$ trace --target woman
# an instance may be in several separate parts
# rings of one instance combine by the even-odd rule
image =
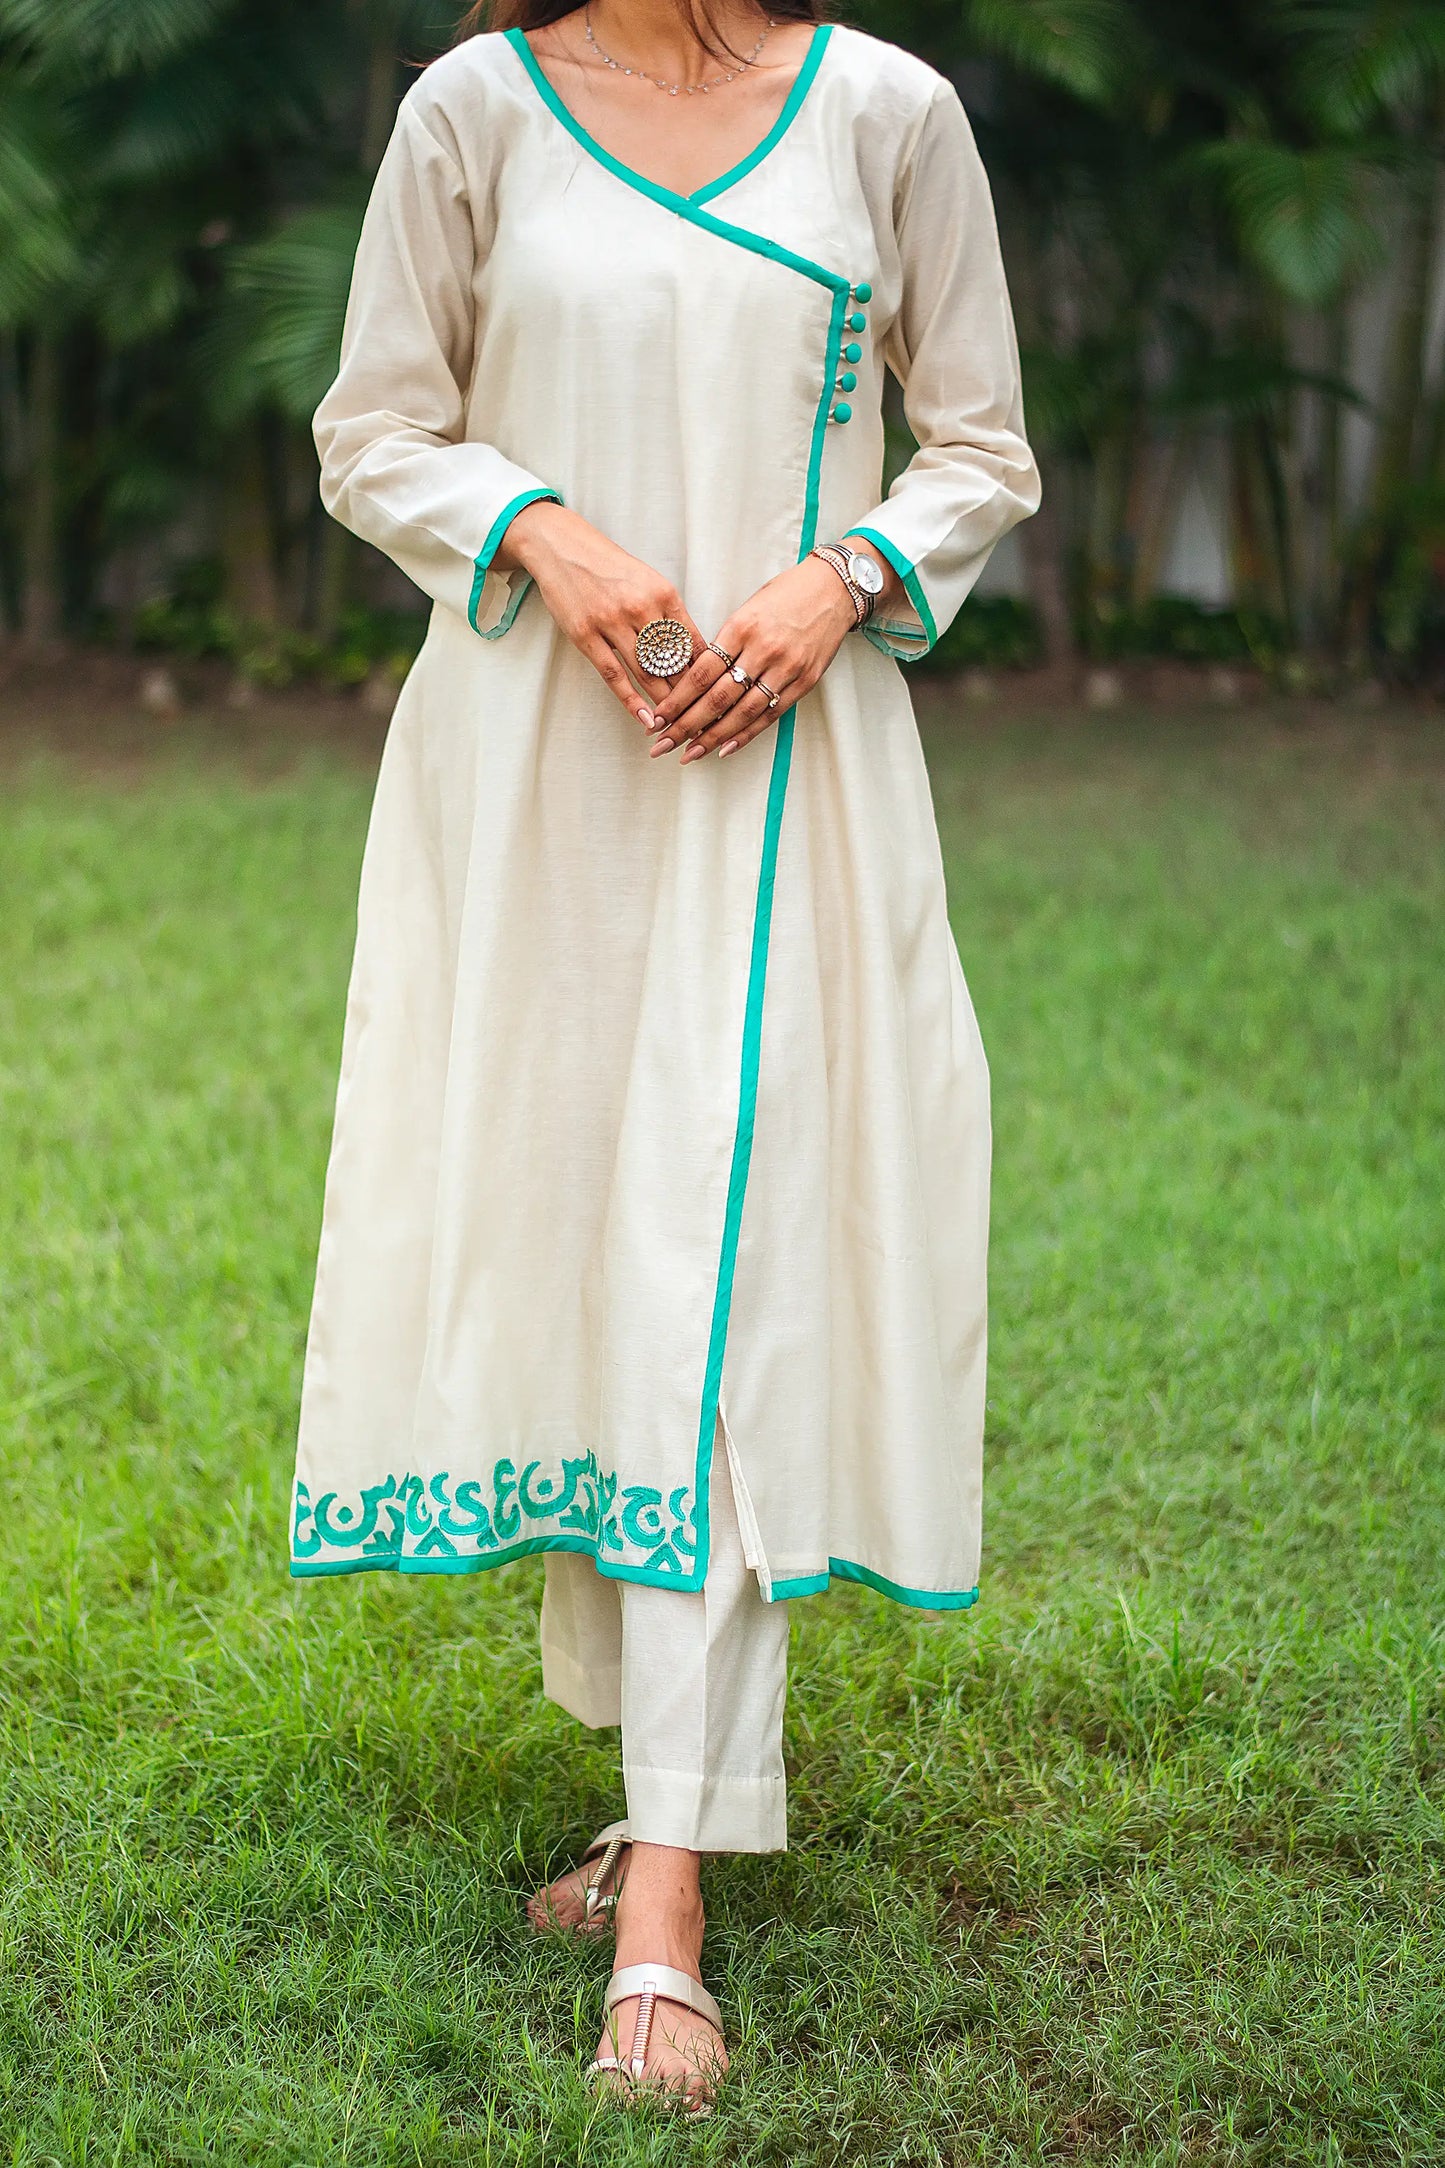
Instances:
[[[1038,503],[989,193],[957,96],[924,64],[852,30],[817,25],[811,0],[717,0],[705,24],[680,0],[513,0],[510,29],[468,36],[410,90],[378,179],[359,250],[339,377],[316,417],[328,509],[395,560],[437,605],[390,730],[368,842],[303,1398],[292,1538],[293,1572],[469,1572],[542,1551],[544,1691],[586,1725],[621,1724],[627,1817],[531,1906],[534,1924],[617,1931],[599,2063],[610,2085],[675,2088],[703,2111],[725,2060],[719,2010],[701,1983],[700,1854],[783,1848],[786,1601],[851,1579],[925,1607],[970,1605],[977,1572],[989,1137],[986,1067],[951,936],[925,768],[899,670],[946,628],[1000,535]],[[896,371],[920,450],[881,502],[883,369]]]

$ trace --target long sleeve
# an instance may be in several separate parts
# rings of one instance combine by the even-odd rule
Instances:
[[[867,629],[872,642],[905,662],[926,652],[949,626],[1002,534],[1039,507],[1040,476],[1025,437],[1017,344],[987,178],[962,106],[950,85],[940,83],[900,176],[895,215],[903,278],[900,308],[884,350],[903,388],[906,415],[919,448],[893,485],[885,502],[849,531],[869,538],[902,578],[908,601]]]
[[[473,279],[479,242],[463,173],[408,100],[402,108],[364,220],[346,318],[339,375],[314,417],[323,500],[332,516],[386,553],[432,599],[462,615],[486,638],[505,633],[530,582],[522,574],[492,571],[492,559],[511,519],[526,503],[560,494],[488,443],[466,440],[466,398],[475,344]]]

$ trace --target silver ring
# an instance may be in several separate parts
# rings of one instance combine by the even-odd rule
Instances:
[[[737,658],[720,646],[717,642],[709,641],[706,645],[707,650],[722,660],[729,670],[733,667]]]
[[[646,675],[669,679],[680,675],[693,660],[693,643],[687,628],[675,619],[660,618],[646,623],[636,635],[635,649],[638,666]]]
[[[760,677],[753,681],[754,688],[763,691],[767,697],[768,710],[775,710],[779,704],[780,696],[772,691]]]
[[[752,688],[754,681],[742,667],[740,661],[734,660],[727,674],[744,690]]]

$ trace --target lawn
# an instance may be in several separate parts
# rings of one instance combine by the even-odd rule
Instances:
[[[973,1613],[927,1617],[846,1588],[793,1607],[792,1852],[712,1868],[709,1978],[731,2014],[737,2079],[707,2126],[599,2108],[576,2075],[595,2042],[607,1951],[533,1941],[519,1908],[535,1878],[618,1805],[615,1741],[581,1731],[540,1699],[534,1562],[479,1580],[287,1579],[284,1507],[369,768],[333,743],[258,766],[218,755],[219,724],[121,770],[12,759],[0,777],[0,1820],[8,1856],[0,1925],[0,2158],[12,2164],[814,2164],[1434,2163],[1445,2157],[1445,1482],[1442,1200],[1445,1196],[1445,733],[1409,717],[1293,716],[1284,709],[1228,717],[933,719],[928,732],[959,940],[993,1062],[997,1123],[990,1466],[983,1600]]]

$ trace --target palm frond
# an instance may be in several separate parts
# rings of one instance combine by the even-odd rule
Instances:
[[[79,253],[65,178],[68,162],[49,110],[36,92],[10,74],[0,74],[0,323],[15,325],[57,294],[79,269]]]
[[[74,68],[97,68],[112,74],[152,66],[204,36],[233,5],[235,0],[0,0],[0,29],[44,57]]]
[[[225,54],[199,53],[139,84],[126,100],[123,112],[102,152],[95,174],[102,186],[165,183],[223,157],[253,117],[247,85],[225,62]]]
[[[1383,259],[1386,246],[1381,221],[1370,214],[1381,169],[1379,163],[1350,148],[1335,146],[1302,150],[1278,143],[1235,141],[1208,145],[1199,155],[1199,165],[1220,183],[1242,250],[1286,297],[1304,305],[1320,305],[1346,289],[1362,272]]]
[[[1312,391],[1345,405],[1361,409],[1368,404],[1357,387],[1338,375],[1300,367],[1276,347],[1262,343],[1213,348],[1183,357],[1167,383],[1158,389],[1153,402],[1160,416],[1187,420],[1236,421],[1270,415],[1295,392]]]
[[[231,259],[227,303],[215,326],[213,395],[235,414],[262,400],[271,400],[295,420],[308,419],[335,376],[351,275],[364,206],[362,193],[349,190],[345,195],[301,213],[275,235],[236,251]]]
[[[1329,125],[1345,130],[1358,129],[1381,114],[1431,108],[1445,86],[1445,7],[1437,0],[1277,0],[1277,14],[1295,52],[1295,76],[1308,104]]]
[[[966,21],[973,36],[986,51],[1092,104],[1110,104],[1137,70],[1144,48],[1138,20],[1123,0],[971,0]]]

